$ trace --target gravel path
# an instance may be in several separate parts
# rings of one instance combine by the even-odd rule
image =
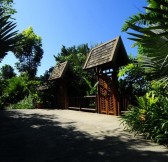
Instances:
[[[109,116],[100,114],[83,112],[70,110],[47,110],[36,109],[32,110],[22,110],[4,111],[0,111],[0,162],[168,162],[168,149],[146,140],[139,136],[134,137],[134,135],[127,132],[120,123],[120,118],[115,116]]]

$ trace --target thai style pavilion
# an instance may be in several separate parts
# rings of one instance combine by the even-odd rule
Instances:
[[[83,69],[89,69],[94,68],[99,82],[98,86],[98,90],[97,105],[98,113],[108,114],[115,115],[120,115],[120,104],[118,92],[118,81],[117,74],[120,66],[126,65],[128,62],[128,57],[122,41],[121,37],[118,37],[108,42],[102,44],[92,49],[88,56],[84,66]]]

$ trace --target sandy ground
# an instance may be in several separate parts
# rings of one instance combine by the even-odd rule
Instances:
[[[0,111],[0,162],[168,162],[168,149],[163,146],[160,146],[144,139],[140,136],[135,136],[124,130],[124,128],[121,124],[120,117],[91,113],[69,110],[49,110],[35,109],[33,110],[22,110],[4,111]]]

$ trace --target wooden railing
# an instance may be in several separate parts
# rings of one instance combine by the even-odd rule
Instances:
[[[68,108],[70,109],[82,111],[87,111],[98,112],[97,107],[97,101],[96,96],[86,96],[82,97],[70,97],[69,100],[69,104]],[[128,95],[123,95],[125,96],[119,96],[119,99],[120,111],[123,112],[128,110],[128,107],[130,104],[135,105],[136,102],[134,98],[133,100],[133,97]]]
[[[96,103],[96,96],[86,96],[82,97],[70,97],[69,100],[69,104],[68,108],[71,109],[73,109],[83,111],[89,111],[96,112],[96,106],[97,108]]]

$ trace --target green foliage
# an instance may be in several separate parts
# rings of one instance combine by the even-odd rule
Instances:
[[[37,72],[37,68],[40,64],[41,60],[43,56],[42,41],[41,37],[37,36],[33,31],[33,29],[34,28],[30,27],[29,28],[25,30],[20,34],[18,35],[23,38],[19,41],[18,47],[17,45],[14,52],[15,54],[15,55],[19,60],[18,64],[17,62],[16,65],[16,66],[20,73],[21,72],[25,72],[28,74],[29,78],[34,79]]]
[[[97,93],[97,87],[99,82],[97,81],[92,87],[91,81],[89,80],[85,77],[83,77],[83,78],[89,87],[90,88],[89,91],[86,91],[87,96],[94,95]]]
[[[1,75],[2,79],[9,79],[17,75],[16,74],[14,71],[13,67],[12,67],[9,65],[5,64],[5,65],[1,67]]]
[[[127,33],[132,36],[130,39],[136,42],[135,44],[141,46],[141,53],[143,53],[140,58],[139,61],[142,67],[146,69],[146,71],[150,73],[155,80],[158,80],[164,82],[165,86],[168,86],[168,51],[168,37],[167,33],[168,29],[167,23],[168,25],[168,1],[166,0],[159,0],[161,1],[155,0],[148,0],[147,2],[149,3],[148,7],[143,7],[146,9],[146,13],[134,15],[128,20],[126,22],[123,28],[123,31],[128,31],[130,28],[131,30],[132,31]]]
[[[118,75],[119,79],[119,89],[120,95],[133,95],[140,96],[144,95],[147,91],[149,86],[149,78],[146,74],[144,70],[144,69],[141,68],[139,64],[137,64],[137,59],[135,58],[130,57],[130,62],[129,64],[125,66],[120,68]]]
[[[3,10],[4,11],[4,15],[11,15],[16,13],[17,11],[13,8],[13,4],[14,4],[13,0],[1,0],[0,2],[0,6]]]
[[[8,106],[10,104],[15,104],[22,100],[27,96],[31,95],[31,97],[33,97],[36,101],[37,95],[36,96],[37,91],[36,88],[38,84],[39,86],[39,81],[31,80],[29,80],[29,78],[26,73],[18,77],[18,76],[12,78],[7,80],[4,82],[1,81],[3,85],[5,85],[0,96],[1,100],[1,102],[4,106]]]
[[[7,81],[2,78],[1,73],[0,74],[0,109],[3,109],[4,108],[3,99],[2,95],[3,95],[5,87],[6,87]]]
[[[122,76],[127,75],[127,73],[131,71],[132,69],[136,68],[136,65],[132,63],[129,63],[129,64],[121,68],[118,74],[118,77],[124,77]]]
[[[90,49],[89,50],[88,44],[84,44],[82,45],[65,48],[67,47],[63,46],[61,50],[61,51],[55,58],[58,63],[61,62],[68,61],[69,66],[67,80],[69,80],[68,89],[69,96],[82,96],[86,95],[86,92],[91,90],[90,89],[90,88],[86,81],[83,79],[86,78],[91,82],[91,84],[95,83],[95,77],[93,73],[93,71],[88,72],[83,70],[83,66],[85,62],[87,55],[88,54]]]
[[[138,134],[142,134],[147,138],[149,138],[159,143],[168,145],[168,95],[167,91],[164,91],[164,96],[163,93],[163,86],[160,84],[159,86],[154,83],[154,85],[152,85],[152,87],[151,91],[147,92],[145,96],[139,97],[137,98],[138,106],[130,106],[130,108],[128,112],[123,116],[123,121],[126,126],[130,131],[134,131]],[[159,94],[161,90],[162,94]]]
[[[50,67],[48,71],[47,69],[44,74],[37,78],[39,80],[43,82],[44,84],[44,82],[48,82],[48,80],[54,68],[55,67]]]
[[[34,108],[34,103],[33,105],[34,98],[34,96],[33,98],[30,94],[29,96],[25,96],[24,99],[18,102],[17,103],[10,106],[11,109],[30,109]]]
[[[20,38],[17,35],[17,31],[12,31],[15,29],[16,25],[16,24],[11,21],[9,21],[10,17],[10,15],[8,15],[4,16],[4,12],[0,6],[0,63],[5,56],[6,56],[8,51],[13,51],[15,46],[16,46],[16,44]]]
[[[72,53],[72,55],[83,54],[81,55],[85,56],[89,53],[90,49],[89,50],[88,44],[84,44],[80,45],[76,47],[77,46],[68,47],[68,48],[64,46],[62,46],[61,52],[57,54],[59,55],[55,56],[56,61],[61,62],[67,61],[68,60],[64,57],[71,55]],[[79,61],[83,61],[82,59]]]
[[[133,37],[128,39],[135,41],[135,45],[138,45],[138,49],[139,57],[137,61],[138,65],[143,72],[142,76],[147,76],[144,78],[151,81],[151,86],[147,85],[148,91],[145,96],[137,97],[137,106],[130,106],[130,110],[126,113],[123,119],[131,131],[134,131],[139,134],[142,134],[148,138],[160,143],[168,144],[168,82],[168,37],[167,33],[168,29],[168,0],[147,0],[148,4],[148,7],[143,7],[146,9],[146,13],[141,14],[141,13],[131,16],[129,20],[128,19],[123,27],[123,31],[131,30],[132,31],[127,33]],[[131,67],[129,65],[128,69]]]
[[[5,104],[8,103],[8,104],[11,103],[16,103],[24,98],[24,95],[25,97],[28,93],[27,84],[27,80],[24,79],[26,78],[20,77],[14,77],[8,80],[7,81],[7,85],[5,89],[4,90],[3,97]]]
[[[6,86],[7,82],[7,80],[3,79],[1,72],[0,75],[0,96],[2,96],[3,91]]]

